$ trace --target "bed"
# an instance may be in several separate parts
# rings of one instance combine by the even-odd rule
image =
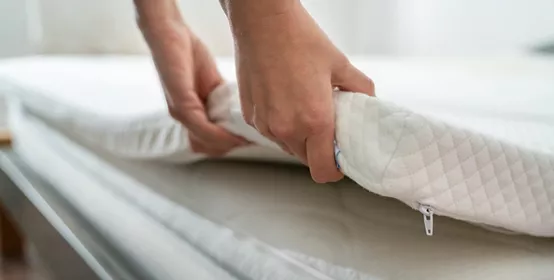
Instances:
[[[396,199],[374,194],[348,179],[336,184],[319,185],[312,182],[306,169],[280,153],[267,154],[267,149],[248,152],[245,157],[239,152],[230,160],[184,162],[178,153],[184,144],[178,141],[164,143],[163,147],[172,146],[173,153],[139,158],[147,152],[168,150],[152,149],[160,144],[150,138],[155,145],[131,142],[123,136],[105,138],[98,129],[114,127],[133,118],[163,114],[164,102],[152,63],[147,57],[37,57],[5,61],[0,68],[0,88],[10,101],[10,128],[14,136],[14,152],[63,197],[135,268],[139,279],[468,279],[554,279],[554,240],[490,228],[438,215],[434,217],[434,236],[426,235],[421,214]],[[550,101],[554,100],[554,87],[550,81],[554,71],[554,61],[547,58],[526,57],[506,59],[426,60],[410,59],[390,61],[378,58],[353,58],[354,62],[375,80],[380,98],[409,108],[415,112],[429,112],[433,116],[457,125],[469,124],[481,131],[496,127],[540,126],[539,137],[553,132],[541,126],[552,125]],[[219,59],[219,67],[228,81],[234,80],[231,59]],[[80,111],[84,112],[82,119],[104,119],[103,123],[68,122],[66,117]],[[534,137],[530,134],[528,146],[539,146],[541,141],[554,138]],[[499,129],[494,135],[509,138],[516,130]],[[179,131],[166,139],[182,139]],[[108,132],[117,135],[117,128]]]

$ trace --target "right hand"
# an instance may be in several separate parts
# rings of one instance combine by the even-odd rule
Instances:
[[[322,183],[338,181],[344,176],[336,166],[334,155],[335,123],[335,108],[333,96],[333,89],[363,93],[374,97],[374,86],[372,80],[352,65],[345,55],[336,47],[297,0],[284,1],[262,0],[254,0],[257,2],[239,3],[233,2],[226,6],[233,10],[228,12],[235,37],[238,75],[241,103],[245,120],[262,134],[293,154],[309,167],[313,180]],[[255,6],[259,11],[263,9],[261,2],[269,6],[262,15],[253,12]],[[280,3],[285,6],[280,9],[274,9]]]
[[[223,83],[223,79],[218,71],[213,59],[204,45],[189,29],[181,20],[170,20],[164,19],[151,24],[138,23],[150,49],[164,89],[169,111],[172,117],[179,121],[188,129],[191,148],[194,152],[206,154],[210,156],[222,156],[234,148],[249,144],[246,140],[229,132],[209,119],[206,108],[208,95],[218,86]]]

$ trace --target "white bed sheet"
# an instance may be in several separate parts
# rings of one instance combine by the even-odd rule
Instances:
[[[288,253],[287,255],[307,263],[335,279],[347,280],[362,279],[547,279],[554,279],[554,240],[499,234],[447,218],[437,217],[436,235],[431,238],[421,234],[421,217],[400,202],[376,196],[347,181],[332,185],[319,185],[312,182],[307,171],[303,168],[293,166],[230,162],[207,162],[188,165],[163,164],[123,160],[83,144],[77,145],[31,116],[27,116],[21,124],[15,125],[16,147],[31,165],[37,166],[37,162],[48,162],[56,157],[66,162],[63,169],[57,164],[40,164],[39,172],[62,183],[75,186],[75,177],[68,175],[68,170],[85,174],[89,178],[100,178],[104,185],[119,186],[118,190],[135,199],[135,203],[155,213],[160,220],[175,225],[174,231],[186,231],[186,227],[179,227],[180,212],[161,207],[163,201],[170,201],[233,230],[256,238]],[[163,234],[149,237],[153,244],[168,244]],[[111,221],[114,234],[125,235],[114,221],[106,217],[99,223]],[[37,147],[53,149],[47,153],[35,153]],[[170,269],[176,270],[176,262],[162,263]],[[138,255],[148,263],[148,256],[143,253]],[[128,225],[127,231],[140,230]],[[153,192],[161,197],[150,196],[147,192]]]
[[[63,151],[56,149],[55,140],[42,126],[23,116],[17,105],[12,103],[10,110],[10,127],[17,140],[14,144],[14,149],[29,166],[34,169],[56,189],[60,195],[72,203],[85,218],[95,226],[100,233],[114,244],[115,248],[128,257],[130,262],[140,267],[143,277],[157,279],[172,279],[179,280],[185,275],[194,279],[213,280],[217,279],[236,280],[232,276],[197,251],[194,247],[180,239],[175,233],[161,226],[159,222],[152,218],[141,214],[137,207],[122,200],[113,194],[110,189],[101,187],[97,179],[89,173],[84,172],[75,164],[63,157]]]
[[[340,276],[346,270],[334,266],[321,268],[311,259],[305,261],[304,257],[278,250],[251,237],[235,233],[227,228],[207,220],[184,207],[179,207],[174,203],[146,188],[129,177],[124,176],[82,147],[74,143],[33,116],[27,115],[22,107],[12,103],[10,117],[10,124],[16,139],[13,147],[25,162],[50,182],[55,189],[74,206],[137,267],[145,279],[185,279],[220,280],[253,279],[262,280],[295,279],[315,280],[348,279]],[[359,274],[364,279],[371,280],[378,279]]]

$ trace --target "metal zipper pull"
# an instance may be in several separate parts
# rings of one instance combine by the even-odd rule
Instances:
[[[339,171],[341,168],[340,164],[338,162],[338,157],[341,151],[340,152],[340,148],[339,148],[337,143],[335,139],[334,142],[334,152],[336,167]]]
[[[427,205],[421,205],[419,206],[419,210],[423,215],[425,231],[427,236],[432,236],[433,234],[433,219],[434,211],[432,207]]]

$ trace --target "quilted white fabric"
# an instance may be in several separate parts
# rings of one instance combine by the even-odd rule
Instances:
[[[398,199],[423,213],[427,234],[433,234],[433,213],[517,232],[540,236],[554,236],[554,128],[552,112],[539,105],[534,107],[542,118],[527,120],[524,115],[518,120],[517,111],[512,116],[516,121],[503,123],[502,127],[493,119],[494,126],[473,125],[476,114],[471,114],[469,120],[451,120],[452,116],[421,112],[421,107],[408,108],[395,105],[391,102],[354,93],[335,93],[337,112],[337,160],[343,172],[363,187],[373,192]],[[155,82],[149,83],[146,89],[140,88],[141,95],[132,89],[140,89],[136,81],[151,73],[149,67],[131,76],[121,76],[117,70],[109,70],[118,74],[110,79],[124,78],[118,81],[119,88],[111,88],[109,92],[84,97],[71,94],[62,94],[54,98],[39,92],[35,94],[26,92],[24,96],[18,96],[38,115],[61,127],[72,129],[77,136],[124,157],[191,162],[203,158],[189,151],[185,129],[169,117],[165,111],[162,98]],[[236,87],[231,84],[222,86],[212,93],[209,100],[210,116],[218,123],[265,148],[242,149],[229,156],[272,160],[294,161],[242,121]],[[542,99],[533,99],[539,103],[553,100],[554,90],[551,86]],[[124,109],[127,100],[137,100],[137,96],[141,97],[139,105]],[[109,114],[104,114],[99,103],[113,107]],[[32,87],[25,79],[17,84]],[[14,88],[5,92],[22,92]],[[42,81],[38,82],[51,84],[57,81]],[[95,77],[78,77],[78,79],[90,79]],[[529,85],[541,85],[540,81]],[[16,75],[15,80],[24,78]]]
[[[554,154],[550,153],[554,144],[538,149],[524,147],[467,129],[457,127],[363,95],[349,94],[337,94],[337,141],[342,152],[338,154],[338,161],[344,173],[369,190],[379,194],[396,198],[418,209],[429,206],[436,213],[460,219],[499,227],[540,236],[554,236]]]

